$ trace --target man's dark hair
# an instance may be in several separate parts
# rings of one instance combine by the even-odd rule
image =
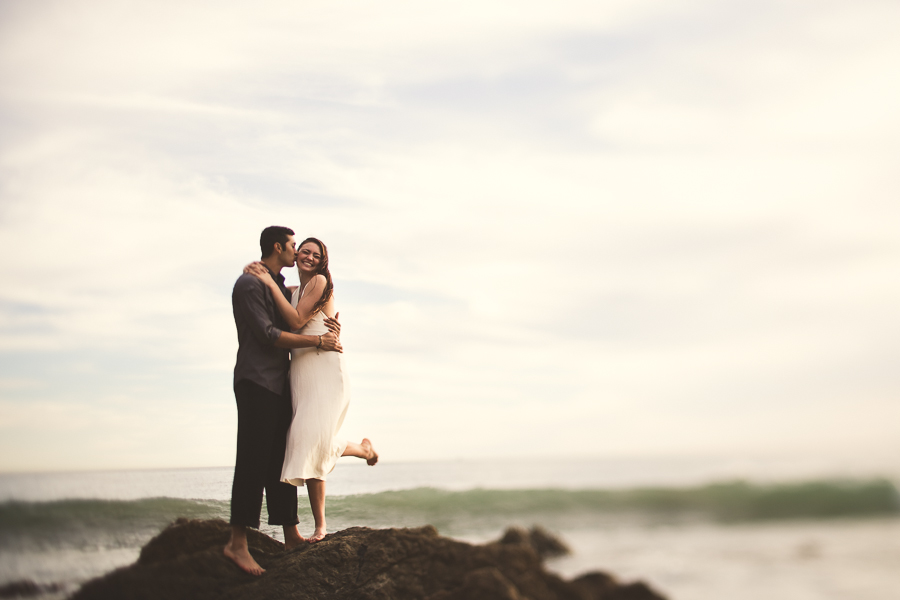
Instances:
[[[288,240],[288,236],[294,236],[294,231],[289,228],[281,226],[271,226],[264,229],[261,234],[260,238],[261,258],[265,259],[273,253],[275,244],[280,244],[284,249]]]

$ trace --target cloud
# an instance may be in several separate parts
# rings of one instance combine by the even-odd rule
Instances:
[[[0,31],[0,272],[0,350],[6,358],[0,395],[13,449],[70,447],[70,466],[146,466],[227,464],[232,460],[233,422],[230,373],[236,345],[228,294],[242,266],[257,257],[258,230],[277,222],[329,243],[355,397],[345,430],[378,439],[384,456],[405,459],[521,454],[564,455],[821,451],[845,416],[856,425],[840,432],[837,451],[896,451],[892,398],[898,385],[884,356],[897,356],[898,259],[895,160],[898,137],[894,8],[885,4],[649,2],[425,6],[406,2],[339,5],[133,3],[127,8],[99,0],[72,7],[56,2],[6,3]],[[51,410],[61,415],[53,436],[39,430],[37,416]],[[128,449],[107,459],[103,447]],[[102,430],[90,448],[80,442]]]

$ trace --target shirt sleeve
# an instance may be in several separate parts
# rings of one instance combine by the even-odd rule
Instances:
[[[261,343],[273,344],[280,337],[282,330],[276,327],[273,323],[266,307],[265,294],[269,293],[267,287],[255,278],[242,278],[235,286],[233,301],[235,310],[240,313],[253,336]]]

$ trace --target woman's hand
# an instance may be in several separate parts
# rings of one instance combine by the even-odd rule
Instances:
[[[339,313],[336,313],[334,317],[325,317],[324,322],[325,326],[338,337],[340,337],[341,325],[338,321]]]
[[[243,270],[244,274],[250,274],[255,276],[268,286],[277,286],[274,281],[268,269],[262,262],[256,261],[245,266]]]

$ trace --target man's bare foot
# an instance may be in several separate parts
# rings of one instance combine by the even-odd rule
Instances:
[[[313,535],[306,539],[310,543],[314,543],[319,541],[323,539],[327,534],[326,528],[324,527],[317,527]]]
[[[230,541],[224,548],[224,552],[225,556],[231,559],[239,568],[252,575],[260,576],[266,570],[259,566],[255,559],[251,556],[247,547],[245,546],[238,548],[233,547]]]
[[[371,466],[377,464],[379,456],[375,451],[369,439],[364,438],[360,444],[365,452],[367,453],[366,460],[367,464]]]
[[[284,527],[285,547],[286,550],[291,550],[307,540],[299,533],[296,525],[292,527]]]

